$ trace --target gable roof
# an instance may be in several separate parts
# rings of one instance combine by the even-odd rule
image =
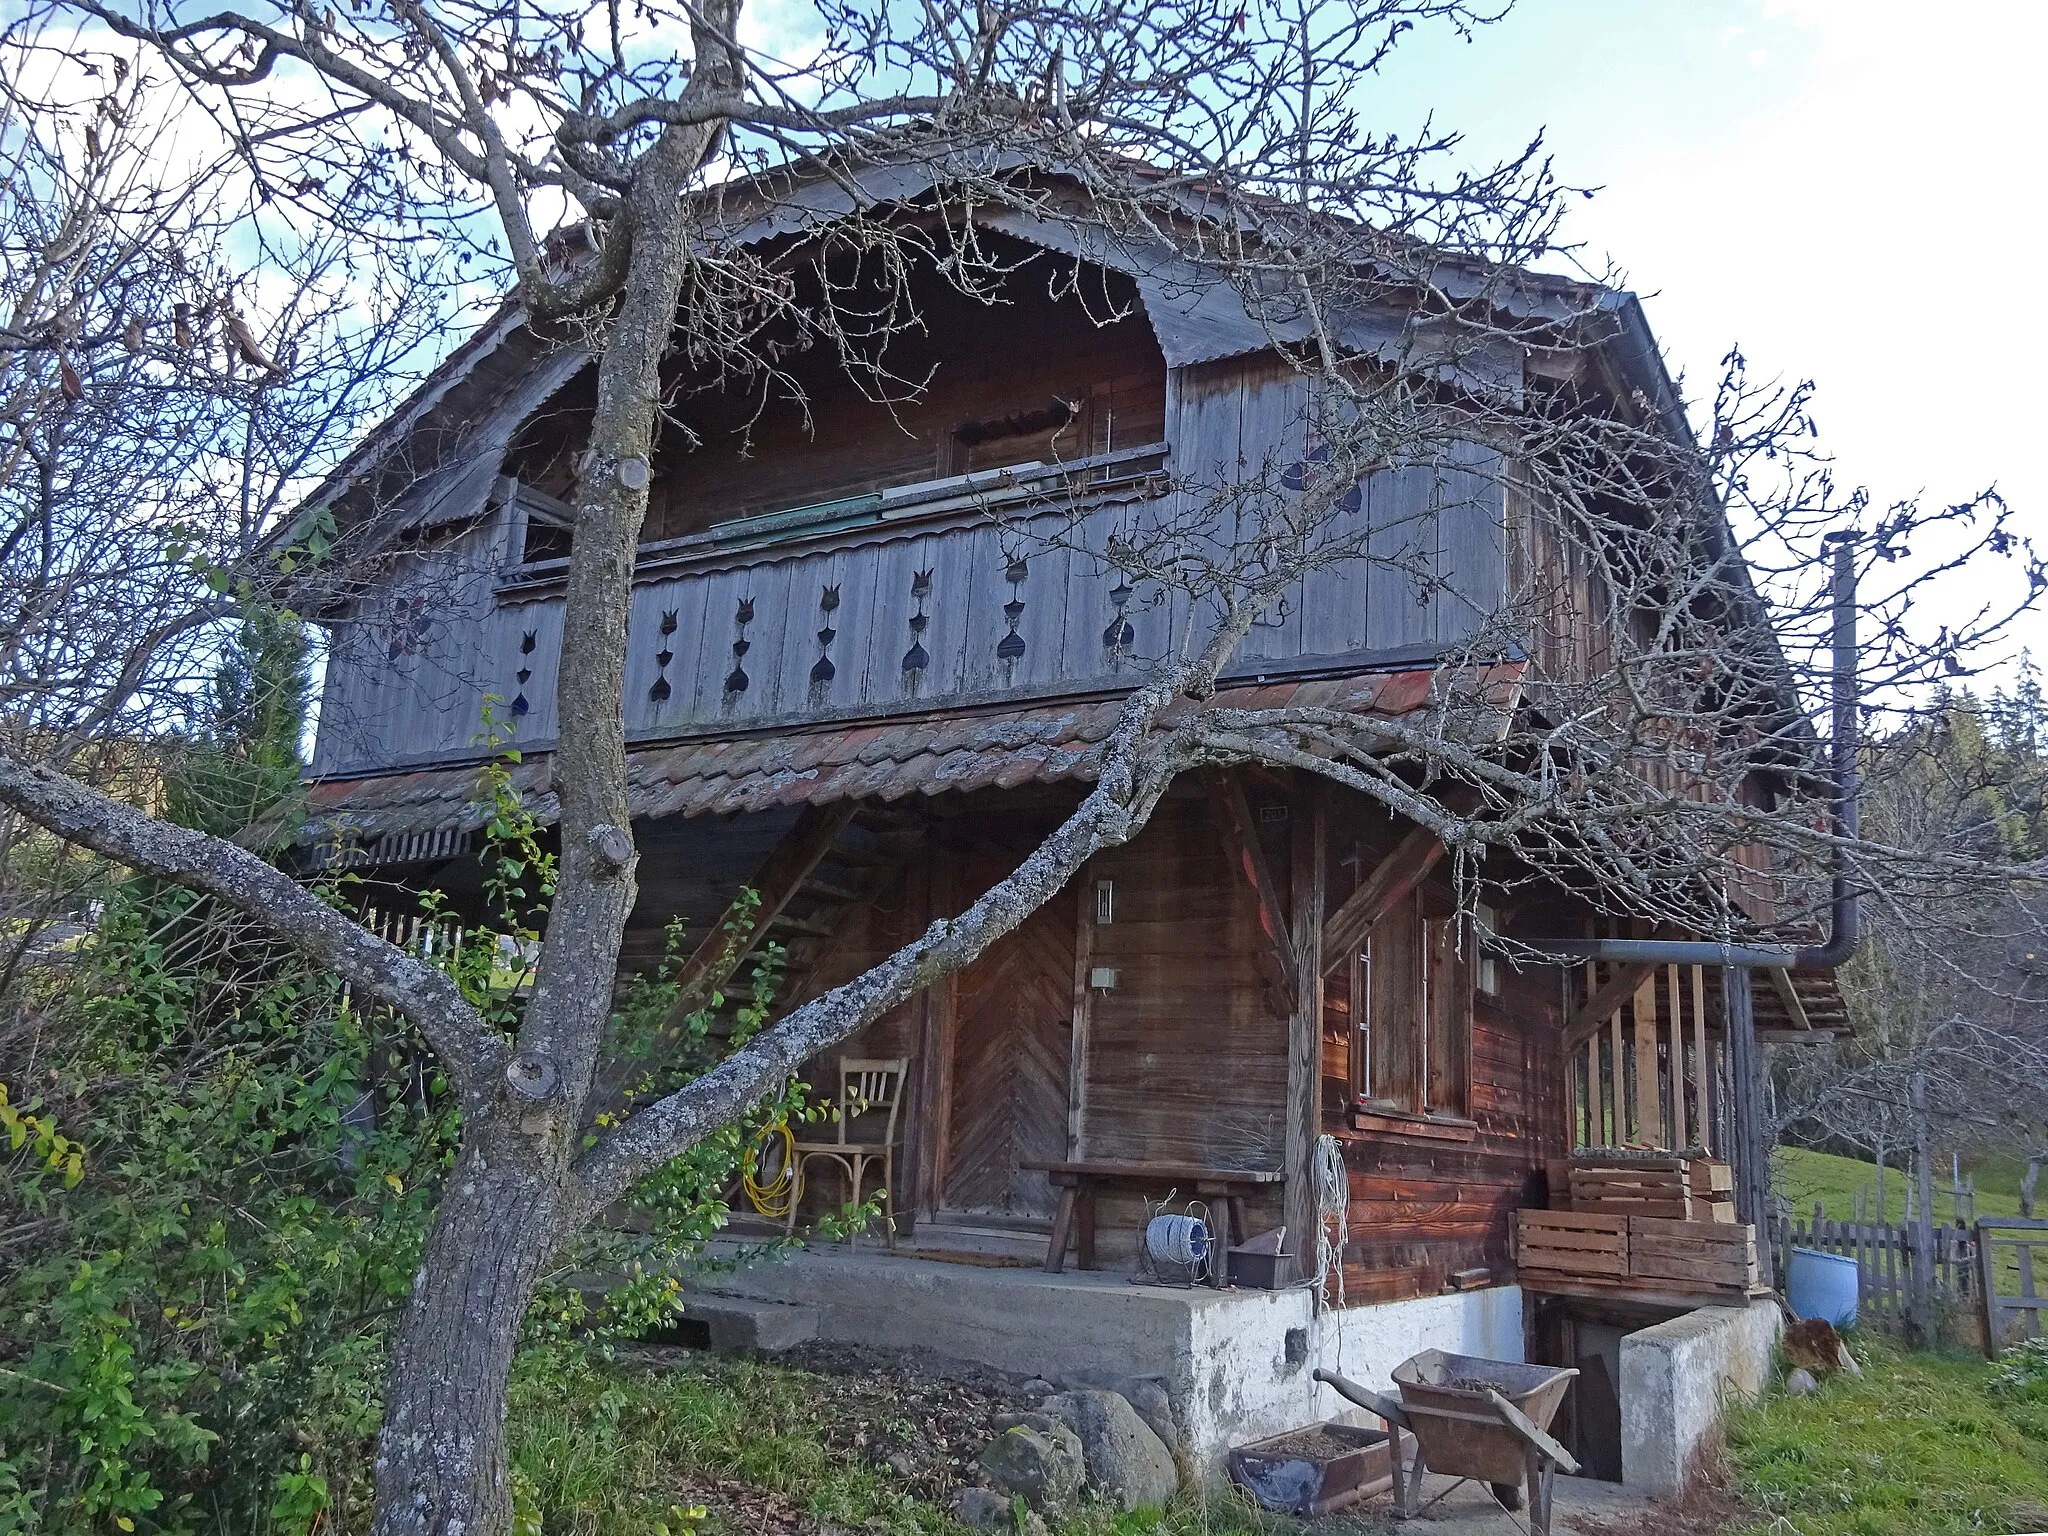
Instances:
[[[1008,201],[975,201],[961,211],[977,225],[1132,278],[1148,323],[1170,368],[1220,361],[1307,339],[1312,333],[1308,318],[1287,295],[1254,294],[1221,262],[1178,249],[1160,235],[1115,233],[1087,216],[1084,192],[1054,168],[1008,151],[997,155],[869,165],[852,171],[770,172],[709,188],[701,195],[712,239],[722,246],[749,248],[802,236],[866,210],[943,201],[954,192],[959,170],[1031,173],[1037,180]],[[290,528],[318,508],[344,509],[373,491],[388,471],[403,469],[396,516],[382,521],[375,544],[403,529],[480,508],[517,428],[589,363],[592,355],[575,340],[541,333],[514,294],[313,489]],[[1594,345],[1618,339],[1625,389],[1653,402],[1671,426],[1684,427],[1676,395],[1633,295],[1562,277],[1523,271],[1489,274],[1473,262],[1436,254],[1429,258],[1429,279],[1454,300],[1484,295],[1518,321],[1567,332],[1592,322]],[[1459,382],[1486,392],[1520,388],[1520,350],[1504,343],[1456,364]],[[1402,330],[1383,313],[1339,316],[1340,339],[1359,356],[1394,355]],[[1254,205],[1235,200],[1227,211],[1189,187],[1176,192],[1191,228],[1228,212],[1241,227]],[[576,225],[550,242],[570,254],[583,234]],[[1132,165],[1133,177],[1159,179],[1152,168]]]

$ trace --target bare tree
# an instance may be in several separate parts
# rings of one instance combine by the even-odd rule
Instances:
[[[509,1517],[502,1428],[507,1374],[530,1291],[549,1260],[633,1184],[757,1102],[814,1054],[980,954],[1066,885],[1089,856],[1134,836],[1181,772],[1257,760],[1348,784],[1443,838],[1469,891],[1565,881],[1600,911],[1717,937],[1750,934],[1761,909],[1794,921],[1818,908],[1821,873],[1838,853],[1901,894],[1981,875],[1982,859],[1898,849],[1835,829],[1815,774],[1801,678],[1826,616],[1808,572],[1820,535],[1862,518],[1870,563],[1933,521],[1969,527],[1965,548],[2013,544],[1997,506],[1872,514],[1790,450],[1808,426],[1804,394],[1753,390],[1735,373],[1699,452],[1677,397],[1602,403],[1580,360],[1614,325],[1598,286],[1530,275],[1553,250],[1560,192],[1537,148],[1483,173],[1451,170],[1454,138],[1376,132],[1368,116],[1375,68],[1413,25],[1481,26],[1493,12],[1458,0],[1156,7],[1136,1],[915,7],[823,0],[799,63],[752,42],[739,0],[680,6],[498,3],[211,8],[64,0],[55,13],[144,48],[219,120],[258,199],[303,210],[379,252],[430,234],[513,279],[524,316],[580,332],[598,352],[596,400],[576,472],[559,706],[560,873],[531,1000],[512,1039],[472,1010],[441,972],[375,937],[238,847],[157,822],[14,752],[0,757],[0,800],[64,838],[236,905],[420,1028],[459,1087],[465,1130],[394,1356],[377,1463],[380,1532],[502,1531]],[[918,387],[890,372],[887,341],[917,321],[907,273],[923,260],[967,293],[994,297],[1006,274],[972,216],[993,206],[1064,227],[1081,254],[1107,243],[1170,270],[1222,274],[1299,372],[1308,458],[1181,473],[1179,487],[1101,556],[1179,596],[1179,640],[1130,695],[1087,797],[1007,878],[862,976],[793,1011],[707,1073],[585,1147],[583,1137],[635,874],[621,708],[626,616],[654,444],[665,429],[665,361],[793,390],[781,361],[793,330],[883,394]],[[1522,573],[1442,674],[1433,709],[1395,721],[1315,709],[1231,710],[1213,705],[1219,674],[1254,625],[1318,567],[1379,559],[1357,507],[1363,479],[1410,468],[1508,486],[1556,530],[1556,560]],[[1902,624],[1914,584],[1874,592],[1884,635],[1869,680],[1905,687],[1930,663]],[[841,305],[825,273],[828,252],[859,253],[884,293]],[[1498,662],[1516,649],[1545,659],[1523,710],[1502,708]],[[1983,622],[1956,625],[1931,655],[1965,664]],[[1508,388],[1493,362],[1541,357],[1537,389]],[[758,221],[787,216],[796,241],[740,239]],[[806,196],[836,186],[844,212],[820,221]],[[913,172],[884,197],[862,178],[880,167]],[[370,207],[336,205],[332,187],[378,190]],[[1450,589],[1425,562],[1406,562],[1421,590]],[[1591,628],[1608,636],[1600,653],[1567,654]]]
[[[334,230],[253,211],[238,156],[180,101],[164,67],[136,61],[137,52],[58,48],[32,23],[11,34],[0,70],[0,737],[17,758],[47,762],[132,802],[150,805],[215,660],[223,626],[251,602],[281,601],[285,573],[263,543],[368,412],[382,408],[427,360],[415,350],[435,329],[434,260],[394,263],[365,283],[348,270],[354,247]],[[9,990],[24,957],[76,909],[95,863],[12,814],[0,818],[0,896],[6,923],[0,994]],[[183,119],[182,161],[166,158],[166,133]]]

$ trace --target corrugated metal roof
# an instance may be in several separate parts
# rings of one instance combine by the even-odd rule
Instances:
[[[636,749],[629,754],[629,802],[636,818],[693,817],[853,799],[899,800],[914,795],[1093,779],[1124,700],[1112,697],[844,725],[765,736],[695,741]],[[316,783],[311,788],[308,842],[331,849],[346,845],[350,864],[394,863],[450,854],[459,835],[482,825],[477,767],[466,766]],[[1309,705],[1393,718],[1423,710],[1446,685],[1480,708],[1480,720],[1460,723],[1463,731],[1503,730],[1519,698],[1522,666],[1510,663],[1451,674],[1422,669],[1219,689],[1214,704],[1239,710]],[[557,815],[549,757],[533,754],[511,771],[528,807],[545,822]]]

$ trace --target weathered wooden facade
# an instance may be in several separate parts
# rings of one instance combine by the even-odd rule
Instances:
[[[1223,286],[1166,285],[1108,259],[1075,275],[1070,245],[1009,215],[986,232],[1022,264],[1015,304],[990,309],[932,285],[933,319],[902,362],[932,384],[914,403],[885,409],[817,358],[804,378],[811,413],[679,379],[676,408],[692,427],[663,445],[633,595],[626,706],[642,884],[625,963],[647,964],[673,919],[709,933],[742,885],[761,889],[765,937],[786,947],[791,1004],[856,973],[1002,876],[1083,793],[1123,692],[1188,629],[1184,600],[1133,586],[1101,557],[1111,537],[1137,538],[1199,488],[1305,461],[1303,381]],[[1140,838],[1095,860],[1069,889],[968,970],[847,1041],[843,1053],[912,1063],[896,1211],[903,1226],[1045,1232],[1056,1210],[1044,1163],[1086,1161],[1268,1171],[1279,1179],[1247,1199],[1254,1229],[1287,1223],[1295,1252],[1317,1216],[1311,1157],[1318,1136],[1339,1139],[1350,1186],[1342,1294],[1352,1303],[1420,1296],[1511,1279],[1513,1212],[1545,1201],[1545,1164],[1569,1153],[1618,1094],[1662,1125],[1715,1114],[1713,1057],[1686,1053],[1719,1024],[1631,1000],[1609,1020],[1580,1017],[1609,977],[1499,961],[1457,906],[1435,841],[1352,793],[1297,775],[1245,770],[1178,783]],[[568,474],[587,400],[588,362],[508,317],[458,354],[336,485],[365,587],[335,610],[313,775],[322,849],[380,877],[462,891],[480,815],[471,802],[487,708],[525,755],[515,777],[545,816],[557,676]],[[1458,698],[1473,731],[1518,709],[1528,674],[1561,658],[1470,651],[1519,574],[1564,556],[1490,448],[1470,446],[1370,478],[1327,536],[1364,531],[1378,560],[1315,569],[1231,663],[1224,692],[1399,717]],[[1106,1195],[1099,1225],[1128,1242],[1137,1211]],[[1609,363],[1668,393],[1652,352]],[[1590,291],[1533,283],[1534,303],[1588,304]],[[1608,295],[1619,336],[1641,339],[1634,301]],[[1582,665],[1598,638],[1556,625]],[[1488,387],[1517,389],[1522,360],[1507,358]]]

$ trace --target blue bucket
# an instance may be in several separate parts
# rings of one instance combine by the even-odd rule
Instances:
[[[1822,1318],[1838,1327],[1853,1325],[1857,1318],[1859,1298],[1859,1270],[1856,1258],[1794,1247],[1786,1270],[1786,1294],[1791,1309],[1799,1319]]]

